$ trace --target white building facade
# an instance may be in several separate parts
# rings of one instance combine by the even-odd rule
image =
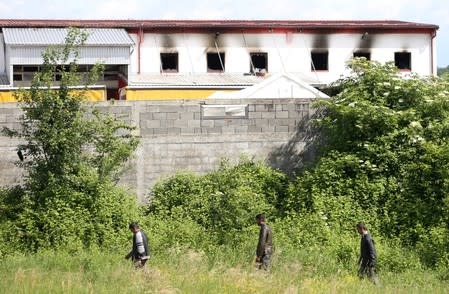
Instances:
[[[108,83],[109,94],[126,90],[122,98],[141,100],[157,98],[204,98],[218,90],[239,90],[258,83],[271,74],[278,73],[287,73],[317,87],[329,84],[345,74],[347,61],[358,56],[383,63],[393,61],[400,71],[406,73],[414,72],[424,76],[436,74],[436,25],[397,21],[177,21],[137,20],[118,21],[22,20],[0,20],[3,33],[1,39],[7,52],[1,52],[0,69],[8,78],[9,86],[24,86],[14,79],[14,60],[9,53],[8,39],[14,39],[12,32],[17,32],[18,28],[28,30],[31,36],[36,29],[63,28],[74,26],[92,29],[108,29],[108,42],[102,42],[103,55],[108,56],[108,60],[122,60],[115,65],[120,77]],[[25,61],[27,52],[37,47],[25,40],[20,43],[23,56],[14,56],[15,60]],[[115,43],[112,32],[129,34],[130,44],[122,35],[119,43]],[[85,61],[94,58],[101,60],[99,56],[85,56]],[[108,94],[110,99],[119,95]],[[117,51],[119,44],[122,49]]]

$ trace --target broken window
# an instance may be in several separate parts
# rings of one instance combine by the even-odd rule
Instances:
[[[362,57],[368,60],[371,60],[371,56],[370,52],[364,51],[356,51],[358,52],[354,52],[353,55],[354,58],[362,58]]]
[[[395,62],[395,66],[400,70],[411,70],[411,53],[409,52],[395,52],[394,58]]]
[[[201,105],[201,115],[202,119],[248,119],[248,105],[246,104],[244,105]]]
[[[208,72],[224,72],[225,66],[225,54],[222,52],[219,53],[215,52],[211,52],[207,53],[207,68]]]
[[[162,53],[160,54],[161,66],[161,71],[164,72],[174,72],[174,73],[178,72],[178,53]]]
[[[251,62],[250,67],[250,72],[253,73],[259,73],[263,72],[263,69],[266,73],[268,70],[268,57],[267,53],[250,53]]]
[[[329,69],[328,62],[328,53],[327,51],[325,52],[312,52],[311,55],[311,69],[314,70],[322,70],[326,71]]]

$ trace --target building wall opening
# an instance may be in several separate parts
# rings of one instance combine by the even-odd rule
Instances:
[[[268,54],[266,53],[250,53],[251,62],[250,67],[250,72],[253,73],[257,74],[265,72],[265,73],[268,72]]]
[[[312,71],[316,70],[320,70],[325,71],[329,70],[328,61],[328,52],[326,51],[320,51],[318,52],[311,52],[311,69]]]
[[[357,51],[353,53],[353,57],[356,58],[364,58],[368,60],[371,60],[371,53],[367,51]]]
[[[411,53],[409,52],[395,52],[394,56],[395,66],[400,70],[411,70]]]
[[[224,72],[225,70],[225,53],[223,52],[218,53],[216,52],[211,52],[207,53],[207,71],[210,72]]]
[[[161,66],[161,71],[165,73],[177,73],[178,71],[178,59],[179,61],[178,53],[162,53],[160,54]]]
[[[105,65],[103,73],[99,77],[98,84],[105,85],[107,90],[107,99],[118,99],[119,80],[122,79],[127,80],[128,65]],[[35,74],[41,70],[40,65],[13,65],[13,86],[18,87],[30,87]],[[88,64],[78,64],[76,71],[80,78],[80,85],[84,84],[88,80],[88,75],[94,65]],[[62,72],[70,70],[70,65],[60,65],[55,68],[53,76],[54,85],[58,86],[62,76]]]

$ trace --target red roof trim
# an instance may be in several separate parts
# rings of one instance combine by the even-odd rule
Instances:
[[[210,29],[214,28],[231,29],[242,29],[281,28],[285,29],[289,28],[294,29],[385,29],[392,30],[401,29],[436,30],[439,28],[437,25],[393,20],[356,20],[352,21],[346,20],[334,20],[312,21],[306,20],[302,21],[288,20],[66,20],[62,19],[58,20],[32,19],[0,19],[0,27],[64,27],[71,26],[101,28],[123,28],[130,29],[134,28],[155,29],[182,29],[186,28],[193,29]]]

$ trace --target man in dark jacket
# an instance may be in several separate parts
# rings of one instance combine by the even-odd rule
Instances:
[[[272,233],[271,229],[265,222],[265,216],[262,214],[258,214],[256,217],[257,224],[260,226],[260,230],[258,243],[256,251],[256,262],[260,270],[261,269],[268,270],[270,262],[270,258],[272,253]]]
[[[376,259],[377,257],[373,239],[371,237],[364,223],[358,223],[356,226],[357,232],[361,235],[360,252],[360,257],[358,262],[359,266],[359,277],[362,278],[368,277],[373,283],[377,284],[377,278],[375,273]]]
[[[132,250],[124,257],[127,259],[132,258],[133,263],[136,268],[144,267],[146,262],[150,255],[148,247],[148,240],[146,234],[142,231],[137,223],[134,222],[129,225],[129,229],[133,232],[133,241]]]

